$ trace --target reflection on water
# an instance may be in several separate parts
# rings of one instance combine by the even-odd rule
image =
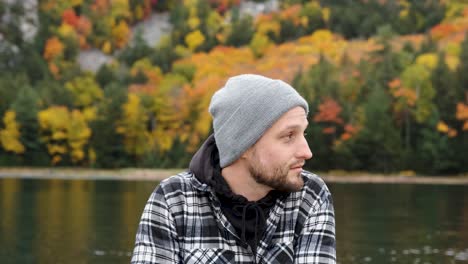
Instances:
[[[153,182],[88,181],[78,180],[34,180],[0,179],[0,263],[129,263],[137,226],[142,209],[149,195],[157,183]]]
[[[149,195],[156,185],[155,182],[62,180],[36,180],[0,179],[0,263],[129,263],[140,214]],[[339,263],[468,263],[468,186],[432,186],[414,185],[328,184],[334,196],[336,214]]]
[[[329,186],[334,196],[337,224],[338,255],[340,263],[468,263],[468,186],[435,186],[431,185],[363,184],[336,184]]]

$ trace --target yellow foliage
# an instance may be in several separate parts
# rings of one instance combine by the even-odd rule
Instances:
[[[123,104],[123,116],[121,120],[119,120],[116,132],[124,136],[124,145],[126,152],[132,155],[140,156],[146,152],[149,135],[146,129],[148,118],[141,104],[140,99],[137,95],[133,94],[129,94],[127,103]]]
[[[445,61],[447,65],[450,70],[455,71],[457,69],[460,62],[459,57],[457,56],[446,55],[445,60]]]
[[[102,51],[106,54],[110,54],[112,51],[112,43],[111,45],[110,41],[105,41],[101,48]]]
[[[152,84],[159,84],[159,83],[163,77],[163,74],[160,68],[157,66],[152,65],[151,61],[147,58],[144,58],[137,61],[133,64],[131,69],[130,72],[131,76],[135,77],[139,72],[143,73],[147,78],[149,83]]]
[[[3,130],[0,130],[0,144],[6,151],[10,151],[16,154],[20,154],[24,153],[25,149],[23,145],[20,140],[20,126],[16,120],[16,113],[11,110],[7,111],[6,110],[3,120],[5,127]]]
[[[40,130],[42,136],[41,138],[46,144],[49,153],[52,157],[52,164],[56,164],[62,160],[64,155],[69,155],[73,163],[77,163],[84,160],[85,156],[84,148],[88,141],[91,135],[91,131],[87,123],[85,116],[78,110],[74,110],[70,113],[66,107],[60,106],[54,106],[47,109],[40,111],[38,115]]]
[[[316,30],[311,36],[307,38],[303,38],[303,40],[307,40],[310,43],[325,42],[329,42],[333,41],[333,34],[331,31],[324,29],[320,29],[322,30]]]
[[[200,31],[199,29],[188,34],[185,38],[185,42],[189,49],[189,50],[193,52],[198,47],[205,41],[205,37],[204,36]]]
[[[88,151],[88,156],[90,164],[94,164],[96,160],[97,156],[95,150],[92,148],[91,147]]]
[[[127,23],[123,20],[121,20],[118,24],[114,24],[111,31],[112,33],[113,42],[114,42],[116,48],[123,48],[127,43],[130,38],[131,32],[129,27]]]
[[[330,10],[327,6],[326,8],[323,8],[322,11],[322,16],[325,22],[329,22],[330,14]]]
[[[211,11],[206,21],[207,29],[208,33],[212,35],[218,32],[222,27],[223,23],[223,19],[219,14],[219,13],[215,11]]]
[[[87,107],[83,108],[82,113],[83,111],[83,115],[86,121],[92,121],[96,120],[97,116],[97,107],[95,106],[89,106],[91,107]]]
[[[79,76],[70,81],[65,84],[66,89],[68,89],[73,94],[74,98],[74,105],[81,107],[86,107],[90,106],[96,102],[103,98],[103,94],[102,90],[91,75],[86,75],[84,76]]]
[[[58,30],[59,35],[65,38],[69,37],[76,38],[77,36],[77,34],[74,28],[70,25],[66,23],[62,23]]]
[[[198,17],[194,16],[193,16],[188,19],[187,23],[189,26],[191,30],[197,29],[200,24],[200,19]]]
[[[441,121],[440,120],[437,124],[437,131],[444,133],[447,133],[449,131],[449,127],[448,126],[445,122]]]
[[[456,56],[456,57],[460,56],[461,49],[461,45],[459,43],[451,42],[449,43],[447,43],[447,44],[443,49],[447,55],[449,55]]]
[[[144,14],[143,7],[142,9],[141,5],[137,5],[134,12],[134,16],[137,20],[141,20],[143,18]]]
[[[128,0],[113,0],[109,1],[112,3],[110,4],[111,10],[111,14],[110,16],[115,18],[120,17],[129,19],[131,16],[130,8]]]
[[[426,53],[421,55],[416,58],[416,64],[422,65],[426,67],[431,70],[432,70],[437,66],[438,60],[437,54],[433,53]]]
[[[279,36],[281,28],[280,22],[276,20],[272,20],[264,21],[258,20],[256,27],[257,27],[256,33],[265,35],[269,32],[272,32],[275,36]]]
[[[84,146],[88,143],[88,139],[90,138],[91,134],[91,130],[88,126],[87,122],[83,114],[78,110],[73,110],[70,116],[71,118],[67,128],[68,135],[67,136],[68,144],[70,147],[70,154],[73,164],[83,160],[85,156],[85,152],[83,150]]]
[[[270,40],[266,35],[259,33],[255,33],[255,34],[250,43],[249,46],[256,57],[261,57],[267,49],[272,44]]]
[[[83,2],[83,0],[71,0],[71,5],[74,6],[78,6],[82,4]]]
[[[175,48],[175,52],[178,56],[182,57],[186,57],[190,55],[191,53],[191,51],[187,48],[182,45],[178,44]]]

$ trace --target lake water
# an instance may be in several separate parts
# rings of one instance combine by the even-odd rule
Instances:
[[[0,263],[129,263],[133,246],[135,234],[142,209],[149,195],[157,183],[144,181],[35,180],[13,179],[0,179]],[[337,244],[338,263],[468,263],[468,186],[403,185],[398,184],[328,184],[334,196],[337,226]]]

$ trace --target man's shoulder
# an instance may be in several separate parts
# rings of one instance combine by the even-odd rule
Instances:
[[[311,172],[304,170],[302,172],[302,177],[304,178],[304,182],[306,186],[313,188],[324,189],[322,188],[327,188],[326,184],[322,178],[315,174]]]
[[[303,170],[302,175],[303,179],[304,177],[304,186],[303,191],[305,196],[306,195],[311,196],[319,202],[323,202],[326,200],[331,199],[331,195],[329,190],[326,184],[322,178],[315,174],[311,172]]]
[[[206,186],[198,181],[194,176],[193,172],[188,171],[184,171],[177,174],[171,176],[161,181],[157,189],[162,189],[166,193],[177,191],[186,191],[191,190],[198,189],[202,190],[206,188]]]

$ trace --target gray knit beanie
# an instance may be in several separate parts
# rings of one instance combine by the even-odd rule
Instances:
[[[288,84],[280,80],[274,80],[263,76],[251,74],[245,74],[232,77],[226,82],[225,86],[216,92],[213,96],[209,107],[209,111],[213,118],[214,136],[219,152],[221,169],[227,166],[235,161],[249,148],[257,142],[267,129],[271,127],[284,113],[297,106],[302,106],[308,114],[308,103],[299,95],[295,89]]]

